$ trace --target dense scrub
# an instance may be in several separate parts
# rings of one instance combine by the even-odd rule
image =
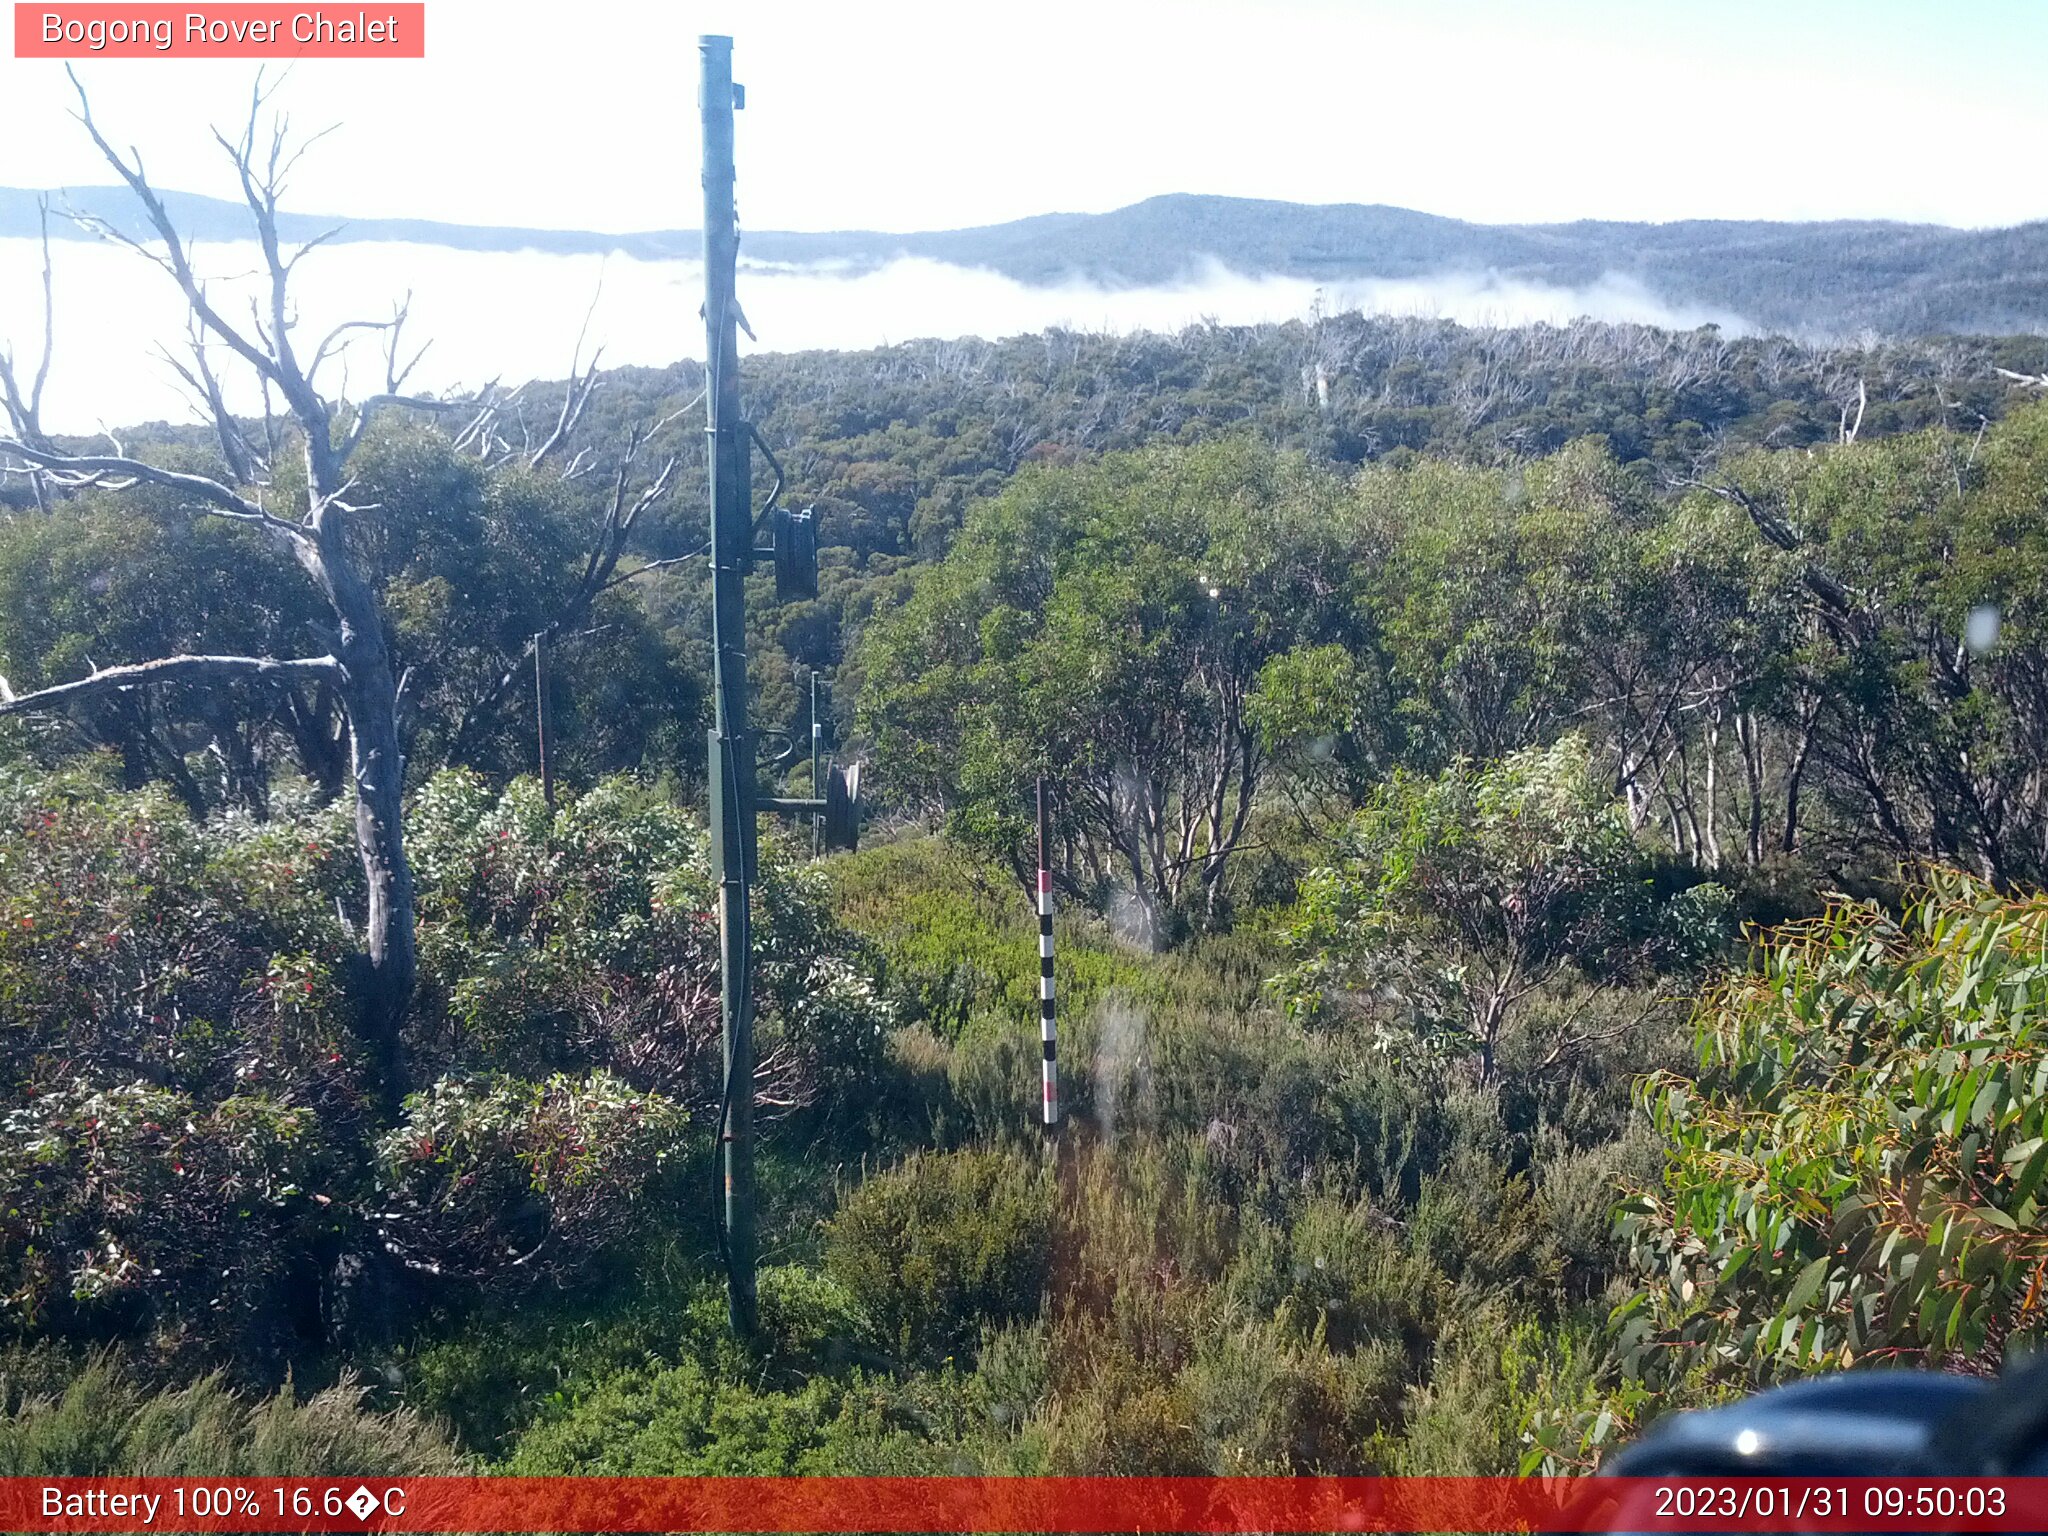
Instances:
[[[1008,969],[1031,970],[1029,907],[1018,893],[929,839],[835,861],[843,907],[873,936],[907,1018],[891,1040],[889,1078],[898,1146],[839,1166],[832,1214],[807,1227],[785,1189],[775,1243],[803,1261],[763,1274],[764,1339],[747,1351],[725,1337],[716,1288],[686,1268],[599,1301],[587,1327],[514,1321],[512,1342],[482,1329],[425,1349],[407,1375],[421,1404],[474,1424],[521,1470],[1056,1471],[1514,1470],[1531,1409],[1585,1389],[1625,1257],[1610,1234],[1621,1179],[1654,1174],[1655,1146],[1627,1111],[1628,1084],[1638,1067],[1680,1057],[1644,1032],[1602,1063],[1512,1091],[1388,1059],[1366,1031],[1293,1028],[1261,988],[1280,951],[1247,937],[1151,956],[1080,924],[1063,947],[1078,983],[1067,1005],[1070,1121],[1056,1139],[1031,1123],[1032,1013],[1010,1005]],[[952,913],[944,932],[992,957],[988,972],[934,989],[920,959],[923,930],[901,920],[938,903]],[[562,1385],[509,1417],[486,1386],[495,1371]],[[480,1377],[463,1364],[500,1349],[506,1356]],[[946,1003],[919,1019],[919,995]]]
[[[648,1107],[689,1097],[533,1072],[555,1060],[573,1013],[449,1048],[473,1068],[416,1097],[401,1132],[353,1148],[324,1125],[322,1179],[300,1200],[242,1142],[208,1150],[248,1113],[181,1071],[197,1040],[223,1036],[242,1049],[277,1017],[271,966],[179,973],[169,993],[188,1026],[153,1071],[191,1102],[189,1130],[37,1087],[7,1123],[34,1136],[2,1254],[19,1289],[8,1320],[21,1341],[0,1445],[25,1468],[297,1467],[301,1417],[334,1465],[409,1436],[406,1466],[451,1467],[457,1454],[525,1473],[1498,1471],[1577,1461],[1646,1412],[1722,1390],[1722,1353],[1662,1354],[1654,1399],[1640,1365],[1641,1321],[1704,1344],[1768,1311],[1818,1318],[1812,1337],[1956,1326],[1967,1354],[2025,1328],[2032,1196],[2025,1085],[2007,1102],[1951,1083],[1908,1156],[1945,1171],[1897,1243],[1850,1231],[1885,1184],[1884,1136],[1849,1138],[1853,1166],[1821,1175],[1850,1246],[1818,1227],[1765,1267],[1681,1234],[1690,1298],[1659,1292],[1674,1202],[1726,1202],[1729,1145],[1773,1158],[1752,1207],[1798,1223],[1817,1166],[1769,1123],[1812,1120],[1758,1011],[1791,1006],[1894,945],[1900,1064],[2029,1049],[2025,956],[2039,949],[2031,905],[1995,917],[1984,893],[1943,885],[1903,930],[1869,907],[1792,934],[1764,971],[1711,992],[1701,1023],[1717,1054],[1693,1104],[1681,1010],[1648,1002],[1686,988],[1698,952],[1650,945],[1618,972],[1610,952],[1562,951],[1502,1035],[1501,1070],[1483,1071],[1411,1010],[1355,1010],[1298,958],[1324,939],[1311,904],[1286,932],[1264,920],[1155,954],[1081,917],[1066,925],[1068,1123],[1053,1137],[1033,1124],[1030,908],[1008,876],[926,837],[831,861],[831,890],[779,898],[875,978],[866,1069],[818,1081],[810,1107],[769,1133],[761,1335],[732,1339],[702,1218],[702,1134],[650,1124]],[[691,826],[623,785],[563,808],[550,831],[519,833],[522,802],[455,781],[438,812],[475,840],[426,831],[446,890],[526,890],[544,847],[584,943],[657,942],[661,904],[599,900],[619,873],[620,821],[681,838],[633,874],[689,880]],[[300,908],[280,871],[257,903],[239,828],[204,834],[174,812],[76,780],[30,797],[9,857],[87,814],[114,828],[97,870],[34,896],[41,910],[102,919],[97,888],[144,847],[246,942]],[[1530,900],[1527,857],[1563,827],[1578,860],[1603,821],[1570,757],[1512,762],[1477,803],[1536,817],[1532,841],[1456,840],[1460,898],[1480,938]],[[272,1401],[260,1341],[291,1325],[264,1288],[277,1256],[345,1281],[371,1198],[388,1233],[443,1233],[377,1318],[297,1338],[298,1386]],[[501,944],[476,979],[546,973],[547,938],[491,905],[471,910],[436,904],[452,945]],[[1983,973],[1987,1023],[1926,1056],[1913,1042],[1914,990],[1953,991],[1946,955]],[[1892,1295],[1874,1247],[1948,1257],[1931,1322]],[[215,1281],[177,1265],[182,1227],[232,1259],[234,1322],[207,1316]],[[1998,1187],[1958,1248],[1923,1230],[1929,1216],[1955,1224],[1971,1158]],[[274,1044],[242,1100],[314,1091],[309,1069]],[[1840,1353],[1763,1342],[1744,1380],[1819,1366]],[[1444,824],[1403,812],[1405,878],[1424,879]],[[1608,1021],[1599,1048],[1542,1060],[1560,1016]],[[1471,816],[1472,782],[1450,769],[1432,792],[1433,815]],[[110,1265],[87,1231],[107,1230],[154,1275]],[[1639,1256],[1615,1235],[1615,1206],[1634,1192]],[[1835,1070],[1869,1073],[1922,1096],[1892,1069],[1860,1056]],[[1847,1017],[1815,1003],[1815,1053]],[[1632,1103],[1647,1074],[1666,1106],[1652,1120]],[[118,1342],[130,1365],[76,1355],[95,1340]],[[834,905],[859,931],[833,930],[806,901]],[[120,1081],[107,1037],[85,1066]],[[250,1223],[266,1237],[239,1250],[221,1233]],[[366,1383],[312,1390],[352,1366]],[[522,871],[493,887],[498,858]]]
[[[1585,1465],[1650,1412],[1820,1367],[1903,1358],[1979,1370],[2040,1329],[2040,883],[2048,876],[2047,409],[2004,408],[1975,345],[1840,353],[1604,328],[1489,334],[1357,320],[1127,342],[1067,337],[761,366],[762,419],[823,498],[828,567],[817,602],[754,606],[762,715],[804,730],[795,664],[837,671],[842,751],[871,755],[882,791],[864,851],[817,862],[770,833],[755,898],[764,1255],[759,1336],[731,1338],[718,1288],[711,1152],[719,1099],[716,914],[694,781],[705,611],[692,567],[604,590],[550,655],[555,804],[532,778],[524,645],[575,590],[602,495],[584,478],[476,463],[425,426],[380,428],[362,460],[386,516],[360,532],[402,665],[420,976],[400,1041],[415,1089],[396,1113],[378,1104],[364,1028],[363,911],[332,702],[316,689],[130,690],[0,727],[0,1448],[24,1470],[313,1467],[367,1460],[540,1472],[1496,1471]],[[116,654],[317,642],[304,611],[247,601],[262,556],[165,497],[90,489],[0,518],[0,666],[42,685]],[[1028,785],[1043,773],[1052,792],[1064,1126],[1040,1124]],[[688,370],[624,379],[599,414],[646,406]],[[644,529],[635,557],[682,553],[679,510]],[[1859,430],[1840,411],[1849,380],[1880,383]]]
[[[1004,970],[1030,970],[1027,908],[1000,879],[927,840],[877,848],[835,868],[845,907],[867,929],[883,987],[909,1021],[878,1037],[866,1076],[833,1074],[769,1144],[770,1248],[793,1259],[764,1277],[764,1337],[746,1346],[727,1337],[701,1211],[689,1074],[581,1024],[585,1011],[508,1003],[557,993],[548,939],[517,900],[548,869],[590,968],[623,944],[662,945],[665,901],[611,890],[614,879],[691,880],[689,825],[615,787],[533,826],[521,801],[450,780],[422,799],[417,833],[435,876],[432,1027],[448,1033],[446,1069],[386,1135],[364,1123],[338,985],[322,968],[318,818],[202,831],[166,804],[73,781],[16,787],[6,853],[20,894],[8,909],[12,1020],[62,1006],[100,1032],[18,1042],[5,1244],[13,1332],[62,1350],[115,1341],[140,1371],[115,1396],[21,1407],[24,1426],[59,1413],[167,1423],[265,1413],[252,1397],[197,1407],[181,1377],[220,1364],[252,1392],[287,1358],[307,1389],[352,1362],[372,1386],[452,1425],[472,1454],[538,1470],[1255,1469],[1403,1466],[1411,1418],[1483,1422],[1487,1443],[1512,1450],[1531,1383],[1448,1378],[1467,1329],[1518,1324],[1549,1354],[1587,1332],[1620,1259],[1603,1223],[1614,1169],[1646,1154],[1620,1109],[1630,1062],[1516,1094],[1390,1061],[1358,1032],[1296,1030],[1260,992],[1275,955],[1249,935],[1152,956],[1086,926],[1072,935],[1071,1124],[1050,1141],[1029,1122],[1030,1023]],[[933,985],[913,915],[937,898],[989,971]],[[127,935],[118,902],[147,876],[172,933]],[[93,978],[158,999],[157,1033],[89,991]],[[783,1026],[794,1046],[841,1030],[795,1006]],[[498,1032],[460,1021],[459,1000],[482,986]],[[144,1436],[106,1465],[173,1455]],[[803,898],[770,931],[801,946]],[[244,946],[207,948],[176,912]],[[365,1271],[379,1253],[402,1262],[374,1289]],[[265,947],[288,936],[308,947],[294,963]],[[344,1399],[311,1398],[302,1412],[341,1413]]]
[[[8,1105],[0,1126],[0,1325],[33,1336],[123,1341],[168,1366],[229,1365],[251,1380],[272,1381],[298,1360],[320,1369],[336,1344],[381,1345],[406,1312],[452,1291],[511,1295],[568,1283],[646,1224],[658,1195],[673,1203],[698,1118],[716,1099],[716,959],[701,827],[641,788],[615,781],[550,815],[530,784],[490,792],[471,777],[444,775],[421,792],[411,821],[422,874],[422,985],[407,1044],[426,1081],[394,1125],[377,1122],[349,998],[348,911],[359,899],[338,813],[306,804],[267,820],[196,825],[160,793],[117,794],[81,770],[54,780],[16,773],[0,785],[0,1059]],[[885,1011],[851,959],[807,871],[784,869],[761,887],[762,1092],[793,1110],[815,1102],[825,1062],[850,1091],[879,1056]]]

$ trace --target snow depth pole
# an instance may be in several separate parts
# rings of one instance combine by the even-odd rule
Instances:
[[[1050,1127],[1058,1125],[1059,1115],[1054,975],[1053,900],[1048,854],[1048,825],[1045,780],[1040,774],[1036,787],[1037,837],[1037,901],[1040,967],[1040,1014],[1042,1046],[1043,1125]]]
[[[738,236],[734,184],[734,112],[743,99],[732,80],[731,37],[700,36],[707,433],[713,608],[715,722],[709,741],[710,826],[721,935],[723,1082],[718,1138],[723,1167],[722,1250],[727,1272],[730,1323],[736,1334],[751,1335],[756,1323],[753,1137],[753,1002],[750,983],[750,888],[754,871],[756,768],[754,741],[748,729],[744,579],[754,559],[750,476],[751,434],[742,414],[735,291]]]

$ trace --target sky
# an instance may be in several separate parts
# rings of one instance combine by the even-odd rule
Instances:
[[[697,226],[695,87],[699,32],[733,34],[736,76],[749,88],[738,141],[742,222],[758,229],[948,229],[1052,211],[1103,211],[1164,192],[1199,192],[1317,202],[1381,202],[1475,220],[1884,217],[1986,227],[2048,216],[2039,146],[2048,140],[2048,4],[2032,0],[1239,0],[754,0],[652,5],[615,0],[430,0],[424,61],[306,60],[294,67],[280,99],[303,129],[340,125],[300,166],[287,203],[307,212],[613,231]],[[82,63],[97,113],[117,142],[140,144],[158,185],[232,196],[226,165],[207,128],[239,124],[254,66],[175,58]],[[84,185],[110,179],[68,113],[70,88],[57,61],[0,59],[0,186]]]

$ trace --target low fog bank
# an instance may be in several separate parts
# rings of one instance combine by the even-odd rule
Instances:
[[[1316,310],[1446,318],[1468,325],[1564,324],[1578,317],[1687,329],[1712,322],[1732,334],[1753,330],[1740,316],[1709,307],[1668,304],[1632,280],[1614,275],[1583,288],[1563,288],[1475,273],[1447,273],[1424,279],[1332,281],[1245,275],[1211,262],[1173,284],[1115,289],[1084,282],[1032,286],[988,270],[905,256],[868,271],[833,265],[748,264],[740,294],[757,341],[747,350],[860,349],[922,337],[1003,336],[1060,328],[1094,332],[1175,331],[1193,323],[1250,324],[1305,318]],[[436,393],[475,387],[488,379],[560,378],[589,313],[587,348],[603,346],[605,364],[658,366],[703,352],[698,263],[520,252],[465,252],[434,246],[362,243],[320,252],[295,274],[301,338],[318,338],[343,318],[381,318],[410,293],[412,343],[433,342],[407,387]],[[43,411],[47,428],[66,433],[195,414],[157,349],[185,335],[183,306],[165,276],[125,249],[63,241],[54,248],[57,344]],[[11,344],[26,374],[40,350],[40,247],[32,240],[0,239],[0,345]],[[197,257],[223,314],[245,315],[261,262],[253,244],[203,246]],[[359,343],[322,377],[326,392],[370,393],[382,385],[382,361],[371,343]],[[252,388],[237,408],[255,407]]]

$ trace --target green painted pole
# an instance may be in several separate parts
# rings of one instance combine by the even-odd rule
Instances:
[[[734,112],[740,98],[732,80],[730,37],[701,36],[700,112],[702,118],[708,459],[714,625],[715,723],[710,740],[710,813],[721,926],[723,1231],[731,1327],[744,1337],[756,1329],[756,1248],[752,1096],[754,1059],[749,895],[755,871],[755,758],[747,716],[744,581],[752,559],[749,433],[742,415],[734,290],[738,240],[734,184]]]

